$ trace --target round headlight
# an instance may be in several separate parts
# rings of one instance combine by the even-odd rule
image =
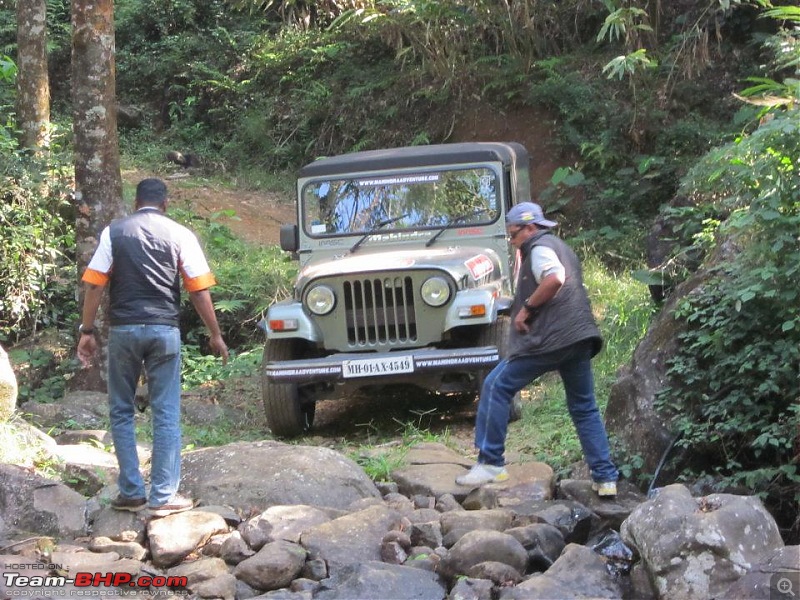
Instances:
[[[335,303],[335,296],[333,291],[330,287],[323,285],[317,285],[310,290],[306,296],[306,305],[311,312],[317,315],[323,315],[327,314],[333,310]]]
[[[428,305],[436,307],[441,306],[449,300],[450,296],[450,288],[446,280],[442,277],[434,276],[426,280],[421,287],[421,295],[423,299]]]

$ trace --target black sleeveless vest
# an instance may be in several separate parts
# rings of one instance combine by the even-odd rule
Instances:
[[[531,252],[534,246],[545,246],[553,250],[565,269],[565,282],[555,297],[540,307],[530,322],[531,328],[527,334],[519,333],[512,324],[509,356],[538,355],[556,351],[585,340],[592,340],[592,357],[601,350],[603,342],[592,313],[589,298],[583,283],[581,265],[573,250],[563,241],[548,231],[540,231],[525,242],[521,248],[523,257],[516,293],[511,312],[512,320],[524,303],[538,287],[531,270]]]

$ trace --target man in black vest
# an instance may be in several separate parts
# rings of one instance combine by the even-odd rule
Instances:
[[[181,280],[193,305],[210,333],[209,348],[227,362],[228,350],[221,334],[208,288],[216,283],[196,236],[190,230],[167,217],[167,188],[163,181],[152,178],[142,180],[137,187],[134,214],[114,221],[102,231],[98,246],[82,278],[85,283],[85,294],[77,353],[84,366],[89,366],[97,349],[93,323],[105,289],[109,287],[108,388],[111,431],[120,471],[118,479],[119,495],[110,503],[113,509],[136,512],[149,505],[151,516],[162,516],[191,509],[194,502],[178,494],[181,462],[180,394],[181,348],[179,321]],[[136,386],[143,366],[146,373],[152,413],[153,437],[149,497],[139,468],[134,425]]]
[[[567,405],[593,478],[593,487],[601,497],[615,496],[618,472],[611,460],[607,435],[596,404],[591,359],[602,349],[602,339],[593,317],[589,299],[583,284],[580,261],[570,247],[549,230],[558,224],[544,218],[541,206],[526,201],[513,207],[506,216],[507,234],[512,245],[520,250],[522,261],[511,315],[513,320],[509,355],[488,374],[483,384],[476,419],[475,444],[479,451],[478,462],[469,472],[456,478],[457,484],[477,486],[507,479],[508,474],[504,466],[505,441],[512,399],[516,393],[546,372],[558,371],[565,387]]]

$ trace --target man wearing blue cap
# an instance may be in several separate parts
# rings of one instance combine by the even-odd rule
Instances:
[[[589,299],[583,284],[581,264],[572,249],[549,230],[558,224],[546,219],[540,206],[529,201],[514,206],[507,214],[506,223],[509,242],[521,252],[522,263],[511,313],[513,324],[511,329],[509,354],[485,378],[481,392],[476,421],[475,444],[479,451],[478,462],[469,472],[456,478],[457,484],[476,486],[508,479],[504,463],[505,441],[512,399],[516,393],[546,372],[558,371],[565,387],[567,405],[593,478],[593,489],[602,497],[615,497],[618,471],[611,460],[607,435],[596,404],[591,360],[602,348],[602,338],[593,317]]]

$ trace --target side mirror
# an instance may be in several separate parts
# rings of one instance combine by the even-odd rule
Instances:
[[[299,247],[298,227],[294,224],[283,224],[280,228],[280,246],[282,250],[295,253]]]

